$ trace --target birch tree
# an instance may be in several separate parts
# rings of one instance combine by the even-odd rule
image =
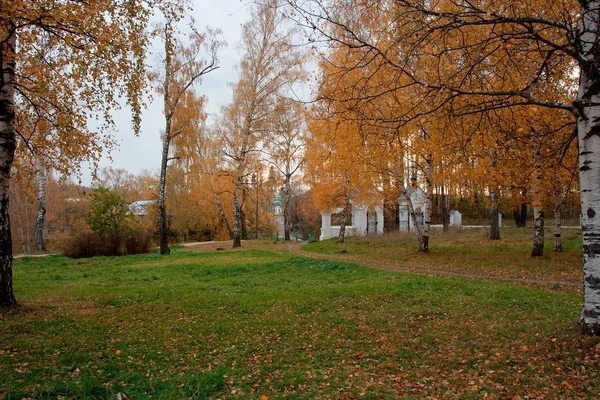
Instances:
[[[273,132],[266,139],[266,150],[263,151],[268,156],[268,160],[275,168],[279,172],[283,179],[283,208],[284,230],[284,240],[290,240],[290,199],[292,190],[291,186],[292,178],[299,170],[303,164],[304,160],[304,151],[305,143],[304,134],[305,127],[302,108],[299,103],[285,98],[280,98],[275,107],[274,113]]]
[[[38,205],[35,226],[35,235],[36,251],[45,251],[44,228],[46,209],[46,190],[47,172],[43,163],[41,161],[38,166],[38,170],[36,171],[37,185],[37,197]]]
[[[145,56],[150,41],[145,29],[155,10],[162,10],[166,15],[177,16],[182,10],[178,0],[163,0],[152,2],[140,0],[117,0],[108,2],[103,0],[73,1],[31,0],[4,0],[0,8],[0,57],[2,65],[2,75],[0,81],[0,306],[8,307],[17,304],[13,293],[11,237],[8,213],[8,192],[11,167],[15,158],[19,161],[22,147],[43,147],[52,160],[59,160],[53,166],[67,171],[74,169],[81,159],[90,159],[93,163],[99,159],[103,148],[114,144],[109,128],[113,125],[111,111],[120,107],[122,98],[133,111],[132,123],[134,132],[139,132],[141,111],[148,80]],[[87,123],[90,116],[97,116],[106,122],[98,131],[90,130]],[[53,129],[29,129],[43,124]],[[46,49],[41,51],[39,45],[46,42]]]
[[[238,82],[233,85],[233,102],[222,110],[222,119],[216,127],[223,141],[223,152],[232,172],[234,184],[233,193],[233,247],[241,246],[242,193],[244,182],[248,180],[252,172],[250,166],[257,157],[258,147],[269,130],[277,98],[288,92],[301,73],[301,58],[298,51],[292,44],[293,30],[288,27],[280,6],[280,0],[267,0],[262,3],[255,3],[251,15],[251,21],[244,25],[242,31],[242,47],[245,53],[239,66],[240,74]]]
[[[218,68],[217,61],[217,52],[222,44],[219,40],[220,33],[209,29],[203,34],[193,31],[189,38],[189,46],[174,37],[174,21],[169,20],[165,24],[162,32],[164,43],[164,74],[161,78],[161,84],[158,88],[159,93],[163,96],[163,111],[165,118],[165,126],[163,136],[158,204],[160,239],[160,254],[166,254],[170,253],[168,242],[167,214],[165,200],[165,194],[167,175],[167,167],[170,160],[169,151],[172,141],[179,136],[198,134],[195,130],[199,121],[206,119],[203,110],[204,97],[196,95],[193,91],[194,86],[200,83],[202,77]]]
[[[452,104],[455,98],[466,97],[473,99],[454,112],[465,113],[524,105],[536,105],[570,113],[577,126],[582,219],[584,302],[579,321],[585,334],[600,335],[600,145],[600,73],[597,66],[600,62],[600,1],[508,1],[496,3],[485,1],[453,2],[448,1],[416,2],[405,0],[364,0],[350,3],[344,2],[290,1],[299,16],[299,22],[328,39],[355,48],[363,49],[368,60],[381,60],[395,70],[395,76],[407,78],[431,109],[443,104]],[[544,83],[544,76],[561,71],[578,71],[578,83],[565,82],[572,90],[568,101],[539,89]],[[438,50],[424,53],[431,41],[440,44]],[[503,86],[489,85],[487,79],[493,77],[494,84],[502,78]],[[422,63],[442,68],[421,69]],[[380,40],[383,35],[395,38],[392,42]],[[386,15],[385,24],[380,24],[382,15]],[[493,75],[489,74],[490,66],[495,67]],[[418,64],[411,62],[416,57],[420,58]],[[370,24],[364,24],[365,17],[369,17]]]

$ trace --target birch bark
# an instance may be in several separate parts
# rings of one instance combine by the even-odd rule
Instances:
[[[433,202],[432,163],[432,156],[428,155],[426,159],[425,169],[426,187],[426,206],[425,206],[423,223],[422,232],[423,239],[425,246],[419,251],[425,252],[429,252],[428,246],[429,240],[429,235],[431,220],[432,210],[433,206]]]
[[[410,221],[409,225],[415,228],[415,233],[417,237],[419,245],[419,252],[428,253],[429,251],[428,245],[429,243],[429,236],[424,234],[423,227],[419,224],[417,224],[417,218],[415,210],[412,202],[411,195],[414,189],[405,189],[404,192],[408,200],[406,203],[407,204]]]
[[[171,121],[170,114],[166,114],[165,131],[165,135],[163,139],[163,143],[161,163],[161,168],[159,186],[158,211],[159,215],[160,254],[170,254],[170,249],[168,245],[168,235],[167,216],[165,200],[166,180],[168,157],[171,135]]]
[[[585,334],[600,335],[600,72],[597,67],[600,56],[599,30],[600,8],[600,0],[580,1],[582,8],[582,24],[580,28],[578,53],[579,57],[580,79],[577,97],[575,104],[579,110],[577,118],[577,125],[579,149],[579,172],[582,218],[584,302],[580,318],[580,323]]]
[[[532,137],[533,142],[532,161],[534,173],[532,185],[532,191],[533,199],[532,203],[534,216],[534,231],[533,246],[531,254],[532,257],[539,257],[543,256],[544,238],[544,218],[543,203],[541,199],[542,193],[542,178],[543,172],[541,164],[541,159],[540,148],[541,144],[537,138],[537,134],[534,130]]]
[[[35,233],[36,251],[46,251],[43,232],[45,219],[46,210],[45,193],[45,185],[47,178],[46,171],[41,161],[39,168],[37,172],[38,186],[38,208],[35,225]]]
[[[338,243],[344,243],[345,237],[346,220],[348,213],[349,210],[351,206],[351,201],[349,197],[346,197],[344,206],[342,210],[340,228],[338,239]]]
[[[215,190],[211,187],[216,205],[225,224],[229,234],[231,240],[234,237],[233,230],[230,223],[228,218],[227,217],[221,202]]]

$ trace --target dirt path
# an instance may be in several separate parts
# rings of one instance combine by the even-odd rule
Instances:
[[[251,241],[243,241],[242,247],[235,250],[259,249],[273,251],[279,253],[285,253],[315,259],[347,262],[378,269],[399,272],[425,275],[500,282],[511,282],[541,286],[555,290],[565,290],[569,292],[579,291],[582,287],[582,282],[571,280],[553,280],[533,278],[525,278],[513,276],[498,276],[431,268],[423,267],[410,267],[389,261],[350,255],[338,254],[319,254],[302,250],[301,246],[307,243],[303,241],[277,242],[270,243]],[[196,247],[203,252],[210,246],[210,250],[231,250],[231,240],[227,241],[186,243],[182,245],[189,247]]]
[[[581,282],[563,280],[559,281],[551,280],[513,277],[500,277],[488,275],[471,273],[464,273],[440,269],[409,267],[387,261],[382,261],[370,259],[362,257],[347,255],[319,254],[300,250],[300,245],[305,243],[288,243],[282,250],[286,250],[290,253],[309,258],[333,261],[338,261],[354,263],[360,265],[384,270],[434,276],[451,277],[467,279],[504,282],[511,282],[540,285],[554,287],[559,286],[571,288],[582,288]]]
[[[57,255],[61,255],[58,253],[39,253],[35,254],[18,254],[13,256],[13,259],[15,259],[27,257],[31,257],[35,258],[51,256]]]

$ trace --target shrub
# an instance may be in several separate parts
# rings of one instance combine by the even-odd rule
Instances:
[[[125,254],[146,254],[152,252],[153,235],[151,231],[145,229],[141,229],[136,231],[130,231],[124,240]]]
[[[62,243],[62,251],[64,255],[70,258],[84,258],[96,256],[109,256],[114,250],[114,246],[110,246],[107,241],[103,240],[97,233],[91,232],[80,232],[66,239]]]
[[[85,258],[97,256],[116,256],[134,254],[146,254],[151,252],[152,248],[152,233],[147,230],[130,230],[121,241],[118,242],[107,240],[94,232],[81,232],[63,240],[61,248],[64,255],[70,258]]]
[[[102,237],[114,243],[115,245],[120,244],[130,229],[132,221],[128,205],[123,199],[120,194],[105,187],[97,187],[92,192],[92,199],[87,218],[87,223],[91,229]]]
[[[143,228],[141,224],[133,219],[128,206],[119,194],[104,187],[99,187],[93,190],[91,203],[87,215],[87,222],[90,228],[75,233],[73,236],[64,240],[61,247],[64,254],[71,258],[78,258],[98,256],[116,256],[134,254],[150,253],[152,245],[152,232],[147,228]]]

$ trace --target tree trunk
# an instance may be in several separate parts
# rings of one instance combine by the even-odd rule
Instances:
[[[46,251],[45,244],[43,233],[45,218],[46,211],[45,200],[45,183],[47,178],[45,169],[42,162],[40,162],[39,170],[37,171],[38,185],[38,210],[36,218],[35,227],[35,233],[36,251]]]
[[[526,193],[525,191],[520,191],[516,188],[513,188],[511,192],[514,201],[513,206],[513,214],[515,225],[515,227],[520,228],[526,227],[527,213],[527,204],[524,199],[525,199]],[[519,204],[517,204],[517,200],[519,200]]]
[[[2,85],[0,89],[0,307],[10,307],[17,304],[13,290],[12,267],[12,244],[9,214],[9,193],[10,171],[13,162],[16,144],[15,135],[14,86],[16,37],[13,33],[7,41],[2,43],[0,53],[2,68]]]
[[[519,228],[522,227],[520,217],[520,206],[516,205],[514,205],[513,208],[513,216],[515,224],[515,227]]]
[[[246,215],[244,209],[243,202],[240,208],[240,223],[242,234],[242,239],[244,240],[248,240],[248,233],[246,223]]]
[[[221,203],[215,190],[211,187],[213,194],[215,202],[227,229],[231,240],[233,240],[234,235],[233,230],[227,217],[225,213]]]
[[[291,186],[290,184],[291,176],[287,175],[285,176],[284,189],[283,208],[284,230],[284,240],[288,241],[290,240],[289,207]],[[342,241],[343,243],[343,238]]]
[[[533,248],[531,254],[532,257],[539,257],[543,256],[544,240],[544,215],[543,208],[534,206],[534,233]]]
[[[238,196],[240,183],[236,181],[236,185],[234,189],[233,196],[233,204],[234,214],[233,218],[234,222],[233,233],[233,248],[241,247],[241,228],[240,223],[241,221],[240,208]]]
[[[449,228],[449,213],[447,201],[445,193],[445,188],[442,184],[441,189],[441,201],[442,205],[441,209],[441,213],[443,229],[444,232],[448,232]]]
[[[554,201],[554,251],[557,252],[562,252],[561,226],[562,221],[561,216],[562,205],[562,201],[558,185],[558,181],[556,178],[554,181],[553,193]]]
[[[15,209],[14,215],[16,216],[16,227],[19,234],[22,249],[23,253],[27,254],[29,252],[28,248],[29,248],[25,234],[25,230],[24,230],[22,214],[18,206],[19,204],[23,205],[25,203],[20,202],[16,192],[14,192],[12,197],[13,205]],[[14,206],[17,205],[17,207]]]
[[[536,131],[532,128],[533,153],[532,151],[532,164],[534,172],[533,176],[532,189],[533,200],[532,201],[534,216],[534,232],[533,247],[531,255],[533,257],[539,257],[543,256],[544,240],[544,220],[543,203],[541,198],[542,194],[542,180],[543,172],[541,164],[541,144]]]
[[[490,170],[492,181],[490,191],[490,240],[501,240],[499,222],[498,200],[497,185],[495,181],[497,160],[493,150],[494,149],[490,149]]]
[[[171,73],[172,49],[172,44],[169,27],[170,21],[165,27],[164,52],[165,50],[165,76],[163,84],[163,111],[165,118],[165,129],[163,141],[159,186],[158,210],[159,218],[159,233],[160,255],[170,254],[170,249],[168,245],[168,235],[167,216],[165,200],[166,180],[167,169],[171,136],[171,120],[173,115],[173,111],[170,107],[170,87],[172,72]]]
[[[257,173],[257,178],[255,182],[256,187],[256,191],[255,196],[256,194],[255,203],[255,239],[259,239],[259,184],[258,175]]]
[[[167,216],[165,200],[166,180],[167,168],[171,135],[171,126],[170,115],[166,114],[165,132],[163,142],[161,165],[159,188],[158,208],[159,220],[160,254],[164,255],[170,253],[170,249],[168,245],[168,235]]]
[[[247,191],[247,186],[243,184],[242,189],[242,199],[240,207],[240,218],[241,236],[243,240],[248,240],[248,235],[246,223],[246,215],[244,210],[245,206]]]
[[[426,198],[426,203],[424,213],[422,234],[424,239],[426,243],[426,248],[423,252],[427,252],[429,251],[428,247],[430,226],[431,224],[431,217],[433,209],[433,194],[432,173],[431,154],[426,159],[425,173],[426,183],[426,188],[425,192]]]
[[[407,202],[408,210],[410,218],[410,226],[413,226],[415,228],[415,232],[418,240],[419,246],[419,252],[429,253],[428,242],[429,244],[429,236],[423,234],[423,230],[422,226],[418,225],[416,215],[412,201],[410,197],[410,192],[405,192],[407,196],[408,200]]]
[[[579,32],[580,82],[577,98],[575,103],[579,111],[577,126],[579,149],[579,173],[581,197],[583,258],[584,300],[580,321],[584,334],[600,335],[600,134],[600,71],[598,67],[598,58],[600,42],[598,36],[600,0],[591,0],[586,2],[579,2],[582,6],[582,25]]]
[[[496,190],[490,190],[490,240],[500,240],[501,238],[500,234],[499,219],[498,203],[497,198],[497,194]]]
[[[515,226],[518,228],[524,228],[526,227],[527,219],[527,210],[528,206],[527,203],[524,203],[519,206],[515,206],[515,208],[513,211],[514,218],[515,222]]]
[[[345,204],[342,210],[340,229],[338,239],[338,243],[344,243],[345,237],[346,217],[347,219],[348,212],[351,206],[350,198],[346,197],[345,202]]]

